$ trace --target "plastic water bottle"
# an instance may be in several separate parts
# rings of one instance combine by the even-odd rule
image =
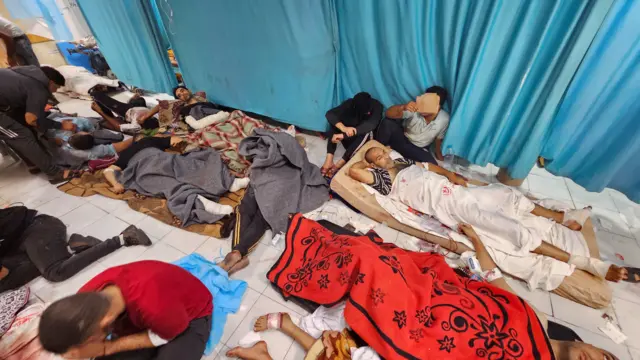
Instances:
[[[455,171],[454,166],[455,160],[455,156],[453,150],[451,146],[449,146],[445,149],[444,158],[444,168],[450,171]]]

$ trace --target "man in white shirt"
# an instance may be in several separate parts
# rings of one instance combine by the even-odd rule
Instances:
[[[447,90],[438,86],[432,86],[426,90],[424,95],[417,97],[416,101],[411,101],[405,104],[394,105],[386,111],[386,118],[381,125],[377,135],[377,140],[399,152],[405,157],[415,161],[435,163],[427,149],[433,144],[433,153],[438,160],[444,160],[441,148],[442,142],[447,131],[450,118],[449,114],[441,106],[446,102],[448,94]],[[402,120],[401,125],[397,120]]]
[[[6,45],[8,60],[10,66],[25,65],[31,65],[40,66],[38,59],[33,51],[31,42],[25,33],[15,24],[4,17],[0,16],[0,39],[2,39]]]

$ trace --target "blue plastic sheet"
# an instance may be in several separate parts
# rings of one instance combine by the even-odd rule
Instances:
[[[222,0],[157,0],[157,4],[174,51],[180,63],[185,82],[192,90],[205,90],[210,100],[222,104],[262,114],[312,130],[325,130],[327,125],[324,114],[334,103],[336,68],[333,1],[311,1],[287,0],[275,1],[253,0],[234,1]]]
[[[498,166],[508,168],[510,174],[517,178],[526,176],[540,153],[551,121],[564,92],[611,5],[611,1],[539,1],[519,0],[497,1],[440,0],[422,1],[367,1],[335,0],[340,32],[339,89],[340,100],[360,91],[368,91],[387,106],[408,101],[432,85],[444,86],[451,94],[452,117],[443,148],[478,164],[493,163]]]
[[[550,160],[546,168],[555,174],[569,177],[590,191],[601,191],[605,186],[618,189],[636,202],[640,202],[640,104],[638,97],[640,89],[640,1],[617,1],[613,6],[571,84],[556,116],[542,155]]]
[[[154,91],[171,93],[172,88],[177,85],[177,81],[168,58],[167,52],[162,40],[159,27],[153,13],[150,2],[144,0],[79,0],[78,3],[110,67],[120,80],[128,84]]]

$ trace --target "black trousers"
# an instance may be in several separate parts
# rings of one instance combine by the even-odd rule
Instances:
[[[171,341],[166,344],[156,348],[151,348],[125,352],[114,354],[109,356],[94,358],[97,360],[191,360],[199,360],[202,358],[209,336],[211,328],[211,316],[207,316],[199,319],[192,320],[185,331]]]
[[[100,107],[103,111],[109,115],[114,116],[114,112],[118,116],[119,116],[124,118],[127,111],[134,107],[134,106],[128,103],[124,103],[117,100],[109,96],[107,93],[93,90],[90,94],[94,100]]]
[[[390,119],[384,118],[381,122],[376,134],[375,139],[384,145],[389,146],[394,150],[401,154],[405,158],[420,162],[426,162],[434,164],[438,164],[429,151],[413,144],[404,134],[404,130],[399,120]]]
[[[251,252],[257,245],[259,241],[269,227],[260,210],[257,203],[253,187],[250,184],[236,212],[236,222],[232,240],[232,250],[238,250],[244,256]]]
[[[373,138],[371,131],[370,133],[361,134],[351,137],[345,137],[341,142],[344,148],[345,148],[345,152],[342,158],[343,160],[348,161],[357,150],[361,147],[368,141]],[[326,134],[328,143],[327,144],[327,153],[334,154],[337,146],[338,145],[331,142],[332,137],[334,134],[338,134],[341,132],[335,132],[332,130]]]
[[[58,218],[43,214],[35,217],[32,223],[24,232],[20,240],[19,248],[0,260],[0,264],[9,269],[9,275],[0,281],[0,293],[7,290],[17,288],[26,284],[30,281],[41,275],[46,279],[53,282],[58,282],[66,280],[94,262],[120,248],[120,241],[118,237],[111,238],[74,255],[70,254],[67,248],[66,227]],[[96,239],[76,234],[72,234],[70,240]]]
[[[41,171],[50,176],[54,176],[61,170],[55,163],[51,155],[46,149],[44,145],[37,139],[35,131],[24,126],[6,113],[0,112],[0,140],[5,141],[7,145],[13,149],[30,166],[37,166]]]

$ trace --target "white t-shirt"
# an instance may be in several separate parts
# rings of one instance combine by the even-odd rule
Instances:
[[[12,22],[5,18],[1,16],[0,17],[0,33],[13,38],[24,35],[26,34]]]
[[[443,139],[447,131],[450,118],[449,114],[445,110],[440,110],[435,119],[429,123],[426,122],[424,118],[420,113],[405,111],[403,113],[403,124],[405,136],[415,145],[422,148],[429,146],[436,138]]]

